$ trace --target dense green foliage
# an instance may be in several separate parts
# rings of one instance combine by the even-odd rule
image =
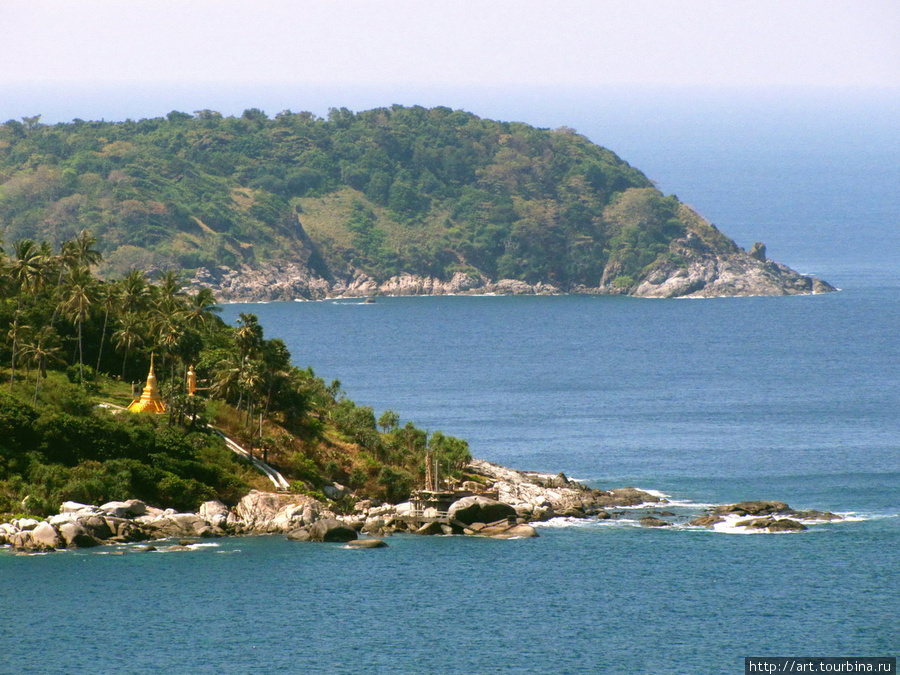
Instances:
[[[409,424],[401,428],[396,413],[382,414],[379,433],[372,409],[356,405],[342,394],[339,381],[327,385],[310,370],[295,367],[282,340],[266,338],[254,314],[241,314],[236,328],[225,325],[215,314],[215,299],[207,288],[194,295],[185,294],[176,273],[166,272],[153,284],[138,270],[120,279],[98,279],[90,269],[103,263],[94,238],[84,231],[55,251],[51,245],[23,239],[14,243],[11,256],[0,254],[0,325],[7,327],[0,335],[2,390],[0,394],[0,512],[51,513],[65,499],[93,503],[136,497],[157,505],[188,509],[214,497],[233,504],[252,485],[270,488],[244,461],[238,459],[206,425],[209,419],[277,466],[299,489],[315,494],[333,480],[349,483],[362,494],[389,499],[403,499],[422,478],[427,450],[452,474],[458,473],[469,457],[466,443],[436,432],[431,436]],[[136,392],[126,381],[141,385],[154,356],[160,389],[168,409],[165,415],[141,415],[97,404],[99,400],[127,406]],[[186,395],[188,366],[194,366],[200,389],[197,396]]]
[[[542,130],[520,123],[491,121],[451,108],[391,107],[358,113],[336,108],[325,120],[308,113],[281,112],[272,119],[254,108],[235,118],[208,111],[116,123],[79,121],[44,126],[32,118],[0,124],[0,233],[8,242],[23,239],[45,240],[57,246],[87,227],[97,236],[109,271],[118,274],[155,265],[186,269],[277,260],[306,262],[314,273],[327,278],[342,277],[359,268],[380,279],[402,272],[447,278],[457,271],[478,271],[488,277],[551,282],[566,288],[579,283],[597,287],[610,261],[621,278],[638,277],[644,268],[669,250],[669,242],[686,228],[677,199],[663,197],[642,173],[570,129]]]

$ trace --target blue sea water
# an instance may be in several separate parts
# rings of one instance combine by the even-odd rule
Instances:
[[[464,297],[379,299],[373,306],[349,300],[227,306],[223,315],[232,322],[239,312],[256,312],[269,337],[284,338],[297,362],[329,380],[339,378],[348,397],[377,411],[392,409],[422,427],[467,438],[474,455],[517,468],[564,473],[602,488],[633,485],[666,493],[679,514],[742,499],[779,499],[793,506],[851,514],[847,522],[814,525],[804,533],[740,535],[678,527],[655,530],[639,527],[634,519],[553,523],[532,540],[392,537],[386,550],[352,551],[337,545],[297,545],[276,536],[221,540],[193,552],[114,556],[115,549],[28,557],[0,556],[0,673],[631,673],[738,674],[747,655],[896,656],[900,645],[900,563],[900,270],[896,264],[900,211],[896,198],[897,144],[871,112],[868,128],[857,128],[859,116],[835,114],[806,128],[790,117],[741,126],[739,113],[727,108],[732,126],[702,124],[684,108],[680,117],[645,125],[645,136],[586,113],[580,128],[597,140],[604,129],[623,144],[606,143],[714,221],[743,246],[766,240],[772,257],[837,284],[842,292],[811,297],[678,300],[582,297]],[[853,138],[852,149],[826,139]]]

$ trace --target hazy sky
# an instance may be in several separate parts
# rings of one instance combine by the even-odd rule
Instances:
[[[893,0],[457,0],[268,0],[256,3],[228,0],[64,0],[0,0],[0,86],[38,85],[42,83],[261,83],[457,85],[539,85],[594,86],[610,84],[748,86],[786,85],[900,87],[900,2]]]

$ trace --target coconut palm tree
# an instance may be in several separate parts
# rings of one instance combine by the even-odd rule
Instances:
[[[144,335],[141,329],[140,321],[135,313],[130,312],[124,314],[119,321],[119,329],[113,333],[112,339],[116,346],[117,350],[124,352],[121,378],[125,378],[127,359],[131,350],[144,344]]]
[[[62,291],[62,297],[61,310],[64,316],[77,326],[79,362],[79,371],[80,381],[84,383],[83,334],[83,323],[90,315],[92,306],[97,300],[97,281],[86,268],[76,268],[70,274]]]
[[[120,299],[120,289],[118,284],[114,283],[101,283],[98,287],[98,297],[99,303],[104,311],[104,320],[101,335],[97,361],[96,372],[100,372],[104,343],[108,326],[109,317],[112,310],[119,305]]]
[[[22,344],[22,356],[26,361],[35,366],[35,390],[33,404],[36,406],[42,380],[47,378],[47,368],[50,362],[63,362],[59,355],[60,349],[56,332],[51,326],[44,326],[38,331],[30,335],[30,339]]]
[[[184,319],[188,326],[196,330],[201,331],[208,326],[215,316],[215,312],[220,312],[221,308],[216,306],[216,299],[210,288],[202,288],[195,294],[189,297],[187,301],[187,308],[184,317]]]
[[[11,374],[10,387],[14,387],[19,331],[21,324],[22,304],[25,297],[35,294],[45,286],[48,265],[46,257],[40,246],[33,241],[28,239],[15,242],[14,247],[15,256],[9,267],[9,278],[16,294],[17,302],[13,325],[9,335],[12,341],[11,356]]]
[[[122,313],[139,312],[147,308],[150,298],[150,291],[144,272],[139,270],[132,270],[120,281],[121,295],[120,309]]]

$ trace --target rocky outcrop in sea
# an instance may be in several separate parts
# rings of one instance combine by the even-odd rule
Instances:
[[[672,242],[673,256],[660,259],[646,270],[641,277],[624,285],[615,263],[610,263],[597,286],[576,285],[565,286],[542,282],[531,284],[521,280],[505,279],[492,280],[475,271],[457,272],[449,280],[403,273],[380,282],[361,270],[355,270],[339,278],[326,279],[311,272],[304,264],[296,262],[268,262],[253,266],[200,268],[189,282],[193,288],[210,288],[221,302],[251,302],[309,300],[346,297],[444,295],[546,295],[572,293],[662,298],[740,296],[774,296],[814,294],[836,291],[834,287],[814,277],[804,275],[765,257],[765,246],[758,243],[749,253],[733,245],[715,248],[694,234]]]
[[[668,519],[677,514],[659,510],[641,514],[642,510],[667,504],[667,499],[635,488],[604,490],[590,488],[565,476],[518,471],[477,459],[467,468],[476,480],[463,484],[461,493],[440,519],[416,511],[414,503],[384,504],[365,499],[357,501],[349,513],[338,513],[309,495],[252,490],[233,509],[218,501],[204,502],[195,514],[154,507],[135,499],[96,506],[70,502],[62,504],[59,513],[46,519],[20,518],[0,525],[0,544],[28,553],[174,539],[179,550],[199,540],[223,536],[279,534],[298,542],[344,542],[358,548],[384,547],[382,539],[400,531],[422,535],[465,535],[506,539],[539,536],[532,524],[556,518],[608,520],[619,518],[624,512],[610,509],[638,509],[640,526],[657,529],[675,524]],[[718,506],[685,524],[689,526],[716,529],[723,525],[748,531],[782,532],[806,530],[805,522],[841,520],[841,515],[813,510],[798,511],[779,501],[756,501]],[[133,550],[155,550],[151,544]]]

